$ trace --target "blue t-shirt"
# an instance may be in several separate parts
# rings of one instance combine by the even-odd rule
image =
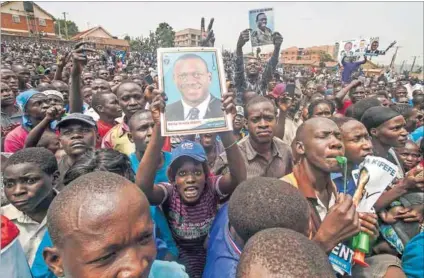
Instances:
[[[167,170],[170,164],[172,157],[171,153],[169,152],[162,152],[164,157],[164,162],[161,168],[157,170],[154,183],[169,182],[169,180],[167,176]],[[132,169],[136,174],[139,166],[139,161],[136,155],[136,153],[131,153],[129,156],[130,161]]]
[[[346,192],[344,192],[344,184],[343,182],[344,178],[342,173],[331,173],[331,178],[335,184],[339,193],[345,193],[351,196],[353,196],[356,190],[356,184],[352,176],[353,175],[350,175],[346,185]],[[358,169],[358,165],[354,165],[352,169],[352,171]]]
[[[419,143],[418,142],[424,135],[424,126],[422,126],[416,129],[410,134],[411,140],[415,142],[415,143]]]
[[[353,178],[351,176],[347,181],[346,192],[344,192],[343,174],[341,173],[331,173],[331,178],[335,184],[339,193],[345,193],[351,196],[353,196],[355,192],[356,188],[356,185]]]
[[[243,248],[238,247],[232,239],[229,231],[228,208],[228,203],[226,203],[218,212],[212,224],[209,234],[206,263],[202,278],[219,278],[224,277],[229,278],[236,277],[236,271],[242,249]]]
[[[168,250],[164,249],[158,249],[158,259],[163,259],[167,252],[170,252],[173,256],[178,257],[178,249],[174,240],[166,218],[164,214],[160,208],[156,206],[150,206],[151,215],[153,220],[156,225],[156,237],[164,241]],[[157,170],[155,178],[154,183],[169,182],[167,175],[167,170],[170,164],[172,158],[171,153],[167,152],[163,152],[164,162],[161,168]],[[136,173],[139,166],[139,162],[136,153],[131,153],[129,157],[132,169]]]
[[[421,232],[409,241],[405,247],[404,252],[402,258],[402,268],[408,278],[415,278],[424,277],[424,232]]]

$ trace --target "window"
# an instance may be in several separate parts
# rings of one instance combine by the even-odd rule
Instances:
[[[15,23],[20,23],[20,16],[18,15],[12,15],[12,21]]]
[[[195,40],[196,39],[196,35],[192,34],[191,37],[191,39]]]
[[[46,22],[45,19],[39,18],[39,25],[42,26],[46,26]]]

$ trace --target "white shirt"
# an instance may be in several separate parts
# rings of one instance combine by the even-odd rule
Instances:
[[[89,109],[85,110],[83,114],[86,115],[90,116],[94,119],[93,120],[97,122],[99,120],[99,116],[97,112],[91,107]]]
[[[317,195],[317,204],[315,207],[320,217],[320,218],[322,222],[328,213],[328,209],[326,207],[318,197]],[[336,200],[336,196],[332,193],[331,194],[328,207],[330,209],[331,207],[335,205]]]
[[[183,99],[182,98],[182,103],[184,110],[184,119],[188,119],[187,118],[192,108],[197,108],[199,111],[199,120],[203,120],[204,116],[205,117],[209,104],[211,97],[209,93],[208,96],[202,103],[195,107],[193,107],[185,103]]]
[[[37,250],[47,228],[46,222],[48,217],[45,217],[41,223],[39,223],[33,220],[27,215],[17,209],[11,204],[1,207],[1,213],[15,224],[18,228],[20,232],[18,238],[24,251],[27,260],[30,266],[32,266]]]
[[[418,90],[422,90],[422,85],[420,84],[416,84],[413,86],[409,83],[403,86],[407,89],[408,98],[411,99],[413,98],[413,91]]]

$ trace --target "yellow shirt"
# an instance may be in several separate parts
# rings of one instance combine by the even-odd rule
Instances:
[[[130,141],[128,137],[129,127],[123,122],[118,124],[111,129],[103,138],[101,148],[107,148],[116,150],[128,156],[129,155],[135,152],[135,144]]]

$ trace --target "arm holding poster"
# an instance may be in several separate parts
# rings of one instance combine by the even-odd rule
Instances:
[[[357,188],[352,201],[357,205],[357,211],[360,213],[372,213],[374,204],[382,194],[387,186],[389,186],[396,176],[398,170],[397,166],[385,159],[379,157],[367,156],[356,172],[359,172],[359,176],[357,184]],[[367,267],[368,265],[365,261],[365,254],[369,253],[370,245],[370,238],[368,233],[362,231],[353,238],[352,245],[354,252],[353,261],[362,266]],[[354,172],[353,174],[354,178],[356,175]]]
[[[264,71],[262,75],[261,86],[263,91],[267,91],[266,90],[269,80],[270,82],[272,78],[277,66],[279,57],[280,50],[283,40],[283,38],[280,33],[276,32],[272,35],[273,37],[274,49],[273,54],[268,62]]]

